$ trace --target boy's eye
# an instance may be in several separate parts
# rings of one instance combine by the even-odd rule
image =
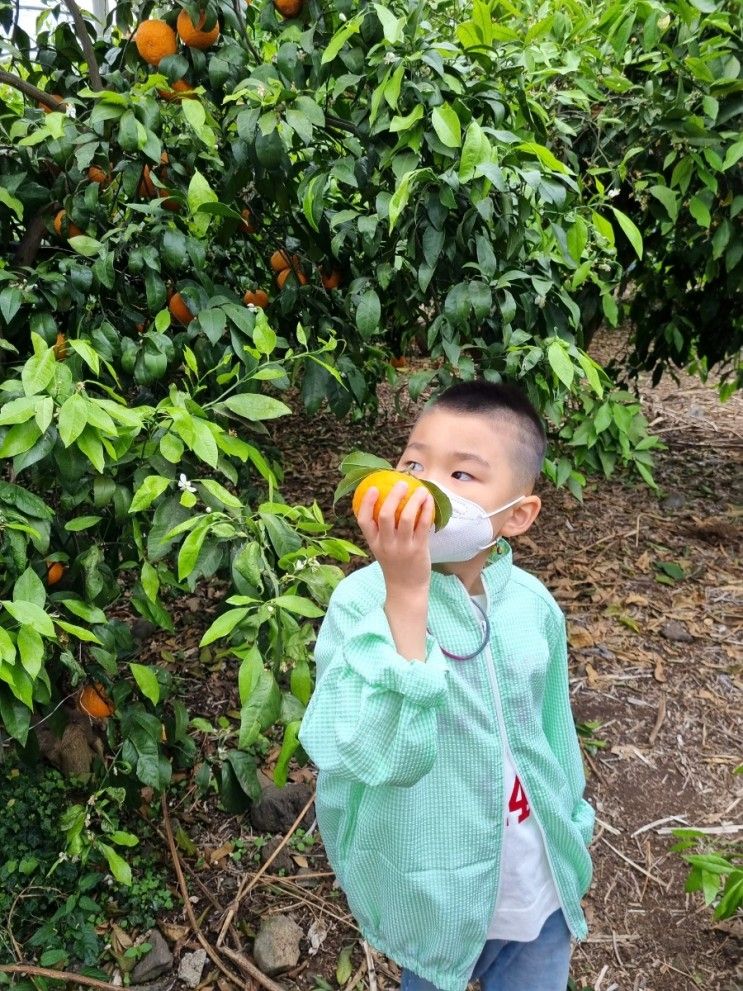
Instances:
[[[423,471],[422,465],[418,462],[410,460],[403,463],[403,468],[411,472]]]
[[[452,477],[458,480],[473,480],[473,476],[467,472],[462,470],[459,470],[452,472]]]

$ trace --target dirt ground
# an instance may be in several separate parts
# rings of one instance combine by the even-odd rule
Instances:
[[[545,582],[569,617],[571,696],[577,723],[596,723],[586,751],[587,796],[597,809],[597,829],[591,848],[596,875],[585,903],[591,935],[575,949],[571,974],[578,987],[604,991],[731,991],[743,982],[743,920],[716,923],[698,895],[683,892],[688,867],[672,848],[671,829],[683,826],[708,830],[711,846],[743,840],[743,777],[732,772],[743,761],[742,673],[743,585],[740,566],[743,427],[743,393],[721,406],[714,388],[682,374],[678,382],[666,377],[656,389],[642,379],[641,398],[646,417],[668,448],[657,456],[658,493],[628,477],[590,482],[581,505],[565,492],[542,486],[543,512],[530,534],[514,541],[514,559]],[[240,930],[248,939],[266,914],[289,913],[305,932],[302,963],[279,981],[289,989],[337,988],[336,967],[343,947],[351,947],[351,978],[344,989],[395,989],[400,973],[393,962],[365,950],[314,831],[314,845],[290,843],[291,869],[288,875],[265,874],[241,907]],[[278,422],[273,437],[285,456],[286,474],[282,494],[290,502],[316,499],[342,535],[357,539],[347,501],[331,507],[339,459],[355,447],[393,459],[399,453],[415,411],[401,396],[399,409],[387,389],[375,424],[340,425],[331,415],[298,416]],[[226,906],[241,873],[224,858],[211,870],[202,870],[195,889],[196,907],[209,908],[198,887]],[[247,822],[197,809],[195,802],[189,809],[210,833],[210,844],[254,840]],[[605,359],[616,349],[615,337],[598,339],[599,356]],[[310,768],[292,775],[313,783]],[[196,627],[205,627],[210,620],[199,614]],[[202,927],[210,936],[208,911]]]

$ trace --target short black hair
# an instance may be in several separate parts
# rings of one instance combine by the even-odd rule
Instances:
[[[480,379],[455,383],[427,403],[427,409],[439,408],[461,413],[488,416],[515,427],[514,468],[523,485],[532,486],[541,472],[547,445],[545,426],[541,417],[525,393],[516,385],[509,383],[495,383]]]

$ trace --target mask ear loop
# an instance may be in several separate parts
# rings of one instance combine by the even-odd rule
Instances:
[[[490,623],[486,613],[474,599],[472,601],[482,616],[485,625],[484,632],[484,640],[480,647],[472,653],[465,655],[459,655],[448,651],[440,645],[440,649],[445,657],[458,661],[465,661],[473,659],[481,654],[489,642],[491,629]],[[428,630],[429,634],[432,631]]]

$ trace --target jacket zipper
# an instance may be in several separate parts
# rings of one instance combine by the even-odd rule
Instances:
[[[518,777],[523,782],[523,778],[516,762],[515,756],[509,744],[495,670],[494,660],[490,643],[488,643],[485,650],[487,670],[495,703],[496,714],[500,735],[511,752],[511,758]],[[557,880],[545,833],[538,816],[532,806],[532,813],[540,833],[555,889],[561,909],[567,923],[569,918]],[[504,843],[501,843],[499,866],[499,884],[500,882]],[[489,612],[489,602],[486,588],[486,612]],[[504,780],[504,801],[505,799],[505,778]]]

